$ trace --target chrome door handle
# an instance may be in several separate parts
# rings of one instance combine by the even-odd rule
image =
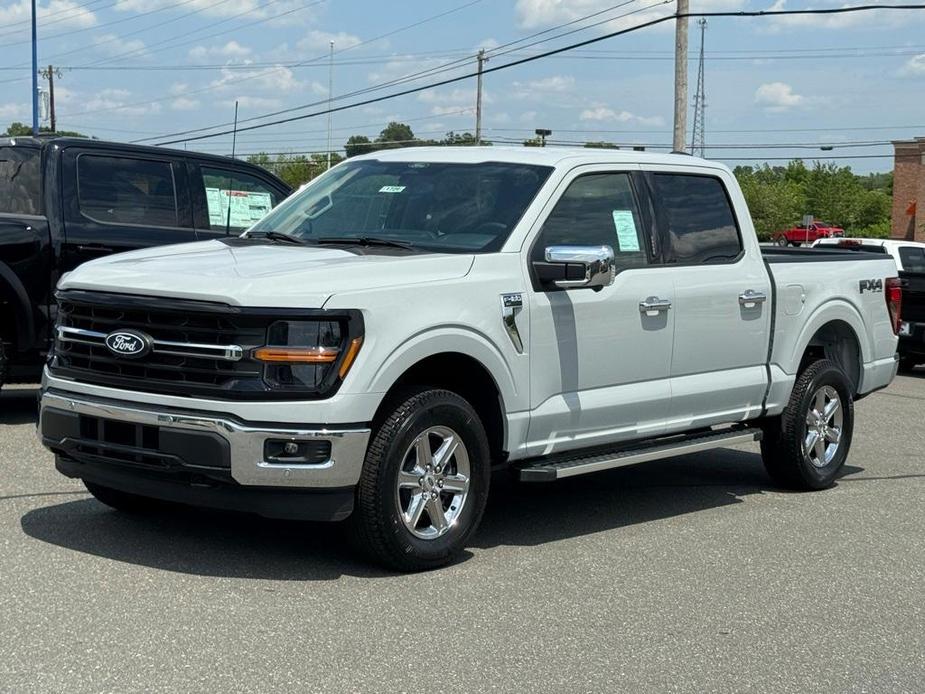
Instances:
[[[767,295],[761,292],[757,292],[753,290],[749,289],[739,295],[739,304],[745,308],[753,308],[767,300]]]
[[[658,315],[660,312],[669,310],[673,304],[668,300],[663,300],[654,296],[650,296],[639,303],[639,308],[640,312],[650,316]]]

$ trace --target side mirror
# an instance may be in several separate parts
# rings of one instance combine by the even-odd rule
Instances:
[[[559,276],[552,279],[552,283],[558,288],[600,288],[612,285],[615,277],[615,256],[611,246],[550,246],[545,249],[545,262],[561,272],[554,273]]]

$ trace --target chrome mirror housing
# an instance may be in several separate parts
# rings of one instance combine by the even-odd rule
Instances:
[[[579,279],[562,279],[554,281],[555,286],[561,288],[600,288],[612,285],[615,277],[615,255],[612,247],[608,245],[600,246],[550,246],[545,248],[545,259],[547,263],[570,266],[580,266],[583,270],[583,276]]]

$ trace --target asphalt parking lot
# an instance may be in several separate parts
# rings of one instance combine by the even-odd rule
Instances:
[[[455,566],[420,575],[387,575],[353,557],[336,527],[191,511],[132,518],[109,510],[54,470],[51,456],[35,441],[35,389],[4,390],[0,402],[0,690],[14,692],[335,691],[423,691],[923,692],[925,684],[925,370],[857,403],[856,434],[846,473],[830,491],[798,494],[775,490],[765,475],[754,445],[650,463],[544,486],[497,485],[481,530],[465,558]]]

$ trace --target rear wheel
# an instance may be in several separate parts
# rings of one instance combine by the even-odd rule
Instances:
[[[154,499],[125,492],[101,485],[84,481],[84,485],[93,497],[102,503],[118,511],[136,514],[151,512],[163,506],[164,502]]]
[[[389,568],[404,571],[423,570],[447,564],[461,552],[480,521],[486,504],[490,479],[489,451],[487,437],[480,419],[469,403],[457,394],[444,390],[433,389],[411,394],[399,401],[375,433],[370,443],[357,492],[356,506],[351,521],[354,537],[359,546],[375,560]]]
[[[828,360],[820,360],[809,365],[797,379],[788,404],[781,415],[767,424],[761,446],[763,460],[768,473],[777,484],[791,489],[812,490],[822,489],[831,485],[844,464],[849,451],[853,432],[853,399],[848,378],[835,363]]]

